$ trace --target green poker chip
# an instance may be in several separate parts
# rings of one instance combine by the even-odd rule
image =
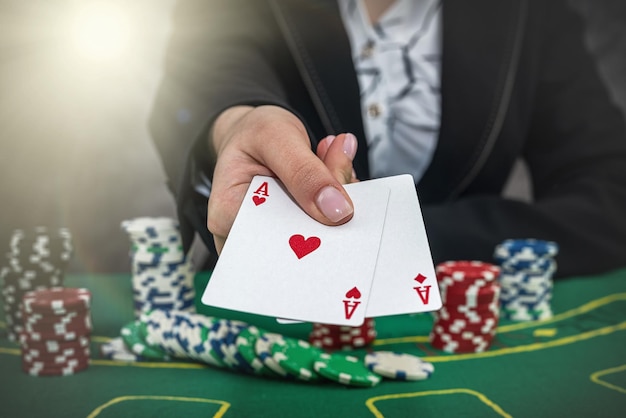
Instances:
[[[145,333],[142,329],[143,324],[139,321],[135,321],[127,324],[121,328],[121,337],[128,349],[137,355],[139,355],[147,359],[160,360],[166,361],[170,359],[166,353],[157,347],[147,343],[145,339]]]
[[[273,359],[289,374],[301,380],[308,381],[317,381],[321,379],[314,369],[314,361],[324,352],[316,347],[312,346],[307,342],[302,340],[285,337],[284,339],[273,342],[271,349]]]
[[[321,353],[314,362],[314,369],[317,373],[326,378],[345,385],[363,387],[372,387],[378,385],[382,379],[381,376],[369,370],[365,364],[357,358],[352,356],[335,354]]]
[[[257,355],[255,347],[258,339],[262,337],[265,333],[261,330],[254,326],[249,326],[241,331],[237,337],[236,342],[237,349],[246,362],[251,366],[255,374],[270,377],[275,377],[279,376],[278,374],[264,364],[261,358]]]

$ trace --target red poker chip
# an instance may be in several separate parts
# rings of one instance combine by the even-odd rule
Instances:
[[[472,339],[477,337],[492,338],[496,335],[496,329],[494,328],[487,330],[482,329],[472,330],[468,329],[448,328],[438,325],[432,328],[432,333],[440,335],[446,335],[453,336],[456,341],[471,341]]]
[[[71,331],[62,334],[54,333],[55,332],[43,333],[31,332],[29,333],[31,340],[35,342],[43,342],[52,340],[59,341],[74,341],[82,337],[89,337],[90,333],[86,332],[78,332]]]
[[[84,365],[89,364],[90,358],[85,356],[80,357],[72,357],[53,359],[47,359],[43,360],[27,358],[22,358],[23,367],[24,366],[31,368],[37,367],[40,368],[54,369],[58,368],[67,367],[80,366]]]
[[[44,324],[39,323],[35,324],[27,322],[22,323],[24,330],[29,333],[37,333],[59,335],[72,332],[82,334],[90,333],[92,330],[92,324],[90,319],[86,318],[82,318],[68,323]]]
[[[51,368],[49,369],[88,364],[90,360],[90,352],[87,348],[87,350],[65,355],[58,355],[48,354],[41,356],[35,356],[23,353],[21,357],[23,365],[28,367]]]
[[[53,364],[31,363],[22,363],[22,370],[39,370],[51,372],[60,371],[64,369],[80,369],[88,367],[90,363],[84,360],[82,361],[71,361],[64,364]]]
[[[377,335],[375,328],[353,328],[349,330],[342,331],[336,330],[331,331],[324,328],[314,328],[309,335],[309,342],[315,346],[330,349],[342,349],[363,347],[371,344],[375,339]]]
[[[310,345],[329,351],[335,351],[339,350],[346,351],[361,348],[368,346],[371,342],[369,343],[365,342],[362,344],[358,343],[352,344],[330,344],[321,340],[313,339],[309,341]]]
[[[311,335],[318,336],[326,336],[336,338],[364,337],[373,335],[374,337],[376,334],[376,330],[373,328],[366,329],[355,329],[348,332],[333,332],[326,330],[318,329],[314,329],[311,331]]]
[[[497,285],[491,284],[488,286],[478,288],[468,287],[461,288],[457,287],[450,287],[448,288],[444,287],[441,289],[442,295],[446,295],[446,301],[449,298],[454,298],[458,299],[471,297],[470,298],[482,300],[483,299],[489,299],[494,297],[498,297],[500,293],[500,287]]]
[[[22,360],[33,362],[56,363],[62,363],[67,360],[76,359],[89,359],[91,352],[90,347],[83,347],[85,348],[70,349],[59,352],[44,352],[33,350],[23,350],[21,354]]]
[[[26,321],[34,324],[41,323],[65,323],[77,320],[77,319],[82,318],[89,317],[91,312],[87,309],[77,310],[69,311],[63,314],[55,314],[51,312],[45,313],[39,313],[21,312]]]
[[[444,340],[440,334],[435,334],[431,333],[430,338],[430,343],[432,347],[450,353],[472,353],[485,351],[489,349],[493,340],[492,338],[484,338],[478,342],[455,339],[454,337],[448,338],[448,341]]]
[[[89,364],[84,365],[80,365],[75,367],[53,368],[55,369],[45,368],[35,368],[23,367],[22,370],[26,373],[32,376],[67,376],[72,375],[85,370],[89,368]]]
[[[61,336],[55,336],[52,338],[40,339],[35,333],[23,332],[20,335],[19,340],[21,344],[38,348],[46,346],[73,347],[81,347],[88,346],[90,342],[89,335],[79,335],[73,339],[66,339]]]
[[[313,328],[309,336],[309,343],[314,346],[330,351],[339,350],[348,350],[365,347],[371,344],[375,339],[377,334],[375,327],[375,321],[368,317],[362,326],[356,327],[342,326],[322,324],[313,324]]]
[[[330,347],[356,346],[361,346],[366,345],[372,342],[375,338],[356,337],[349,340],[343,340],[327,337],[311,337],[308,341],[314,341],[325,346]]]
[[[433,329],[439,329],[438,326],[451,333],[460,333],[466,331],[477,333],[495,333],[498,326],[498,319],[482,322],[484,323],[472,323],[464,319],[456,319],[454,320],[438,320],[433,325]]]
[[[324,338],[330,340],[338,341],[343,342],[347,342],[351,341],[355,339],[374,339],[377,335],[376,331],[372,329],[373,330],[364,330],[356,334],[325,334],[314,330],[310,333],[310,337],[315,338]]]
[[[91,334],[91,330],[84,327],[77,327],[70,329],[63,327],[57,327],[51,330],[44,331],[40,332],[31,330],[24,326],[24,333],[30,334],[30,340],[36,342],[42,342],[51,340],[66,341],[71,341],[83,337],[87,337]]]
[[[85,348],[90,346],[90,340],[86,335],[73,340],[51,339],[42,340],[40,341],[31,339],[29,334],[23,332],[18,339],[23,350],[33,350],[44,353],[48,352],[52,353],[57,352],[61,352],[68,349],[76,349]]]
[[[468,303],[458,304],[448,303],[444,303],[441,309],[446,309],[451,311],[455,311],[464,312],[470,310],[477,312],[485,312],[489,311],[498,310],[500,302],[498,298],[489,303],[474,304]]]
[[[448,277],[437,277],[437,283],[441,292],[459,292],[468,293],[482,291],[490,291],[499,286],[498,282],[494,281],[489,281],[482,279],[465,279],[461,280]]]
[[[436,266],[436,272],[438,281],[440,277],[449,277],[456,280],[463,281],[471,281],[479,279],[483,279],[489,281],[493,281],[500,275],[500,269],[498,266],[480,261],[458,260],[460,261],[449,261],[441,263]]]
[[[66,348],[56,351],[51,351],[46,349],[24,348],[20,351],[24,357],[26,355],[32,358],[50,358],[61,357],[82,356],[90,354],[90,347],[89,346],[85,347],[80,347]]]
[[[443,307],[434,313],[434,317],[446,320],[459,319],[467,319],[474,323],[481,322],[485,319],[491,319],[489,318],[499,317],[499,308],[485,308],[487,309],[479,308],[479,309],[463,307],[455,307],[451,308]]]
[[[461,334],[456,334],[448,333],[442,330],[433,329],[430,334],[431,339],[434,338],[438,338],[445,342],[450,342],[465,343],[477,345],[481,344],[488,343],[493,339],[493,335],[487,334],[472,334],[468,336]]]
[[[46,318],[45,320],[41,319],[34,319],[27,316],[24,317],[23,324],[32,328],[50,328],[56,326],[80,326],[91,327],[91,319],[89,314],[77,315],[79,316],[64,317],[57,319]]]
[[[90,309],[91,293],[88,289],[82,288],[60,288],[58,287],[34,291],[26,293],[22,299],[24,311],[31,313],[64,313],[82,309]]]
[[[447,307],[461,306],[472,307],[479,307],[490,304],[499,302],[499,295],[497,294],[495,295],[483,296],[476,298],[469,296],[460,296],[448,294],[442,294],[443,305]]]
[[[490,305],[485,305],[476,307],[465,305],[457,305],[449,306],[445,305],[437,311],[435,311],[435,315],[438,316],[456,317],[457,316],[461,317],[465,316],[470,317],[486,317],[499,316],[500,310],[498,304],[494,304]]]

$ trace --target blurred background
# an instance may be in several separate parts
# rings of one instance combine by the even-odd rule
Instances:
[[[123,220],[141,216],[175,216],[174,201],[165,184],[165,175],[147,130],[147,119],[162,72],[162,63],[170,26],[170,14],[176,0],[0,0],[0,193],[2,209],[0,216],[0,248],[6,247],[13,229],[40,225],[69,227],[73,235],[75,251],[70,272],[123,272],[129,270],[127,236],[119,227]],[[570,0],[582,12],[588,25],[587,40],[615,100],[622,109],[626,109],[626,2],[622,0]],[[511,179],[507,195],[524,198],[528,191],[522,166]]]

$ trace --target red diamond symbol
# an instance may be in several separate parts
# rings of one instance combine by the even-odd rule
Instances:
[[[424,282],[424,281],[428,278],[420,273],[414,279],[414,280],[419,282],[420,284]]]

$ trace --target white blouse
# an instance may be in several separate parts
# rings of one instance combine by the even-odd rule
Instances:
[[[372,25],[362,0],[339,0],[341,15],[350,41],[353,60],[360,88],[362,112],[365,132],[369,150],[368,158],[372,177],[380,177],[407,173],[412,175],[417,183],[429,165],[436,147],[440,124],[440,111],[441,107],[440,88],[442,37],[441,0],[396,0],[376,24]]]

